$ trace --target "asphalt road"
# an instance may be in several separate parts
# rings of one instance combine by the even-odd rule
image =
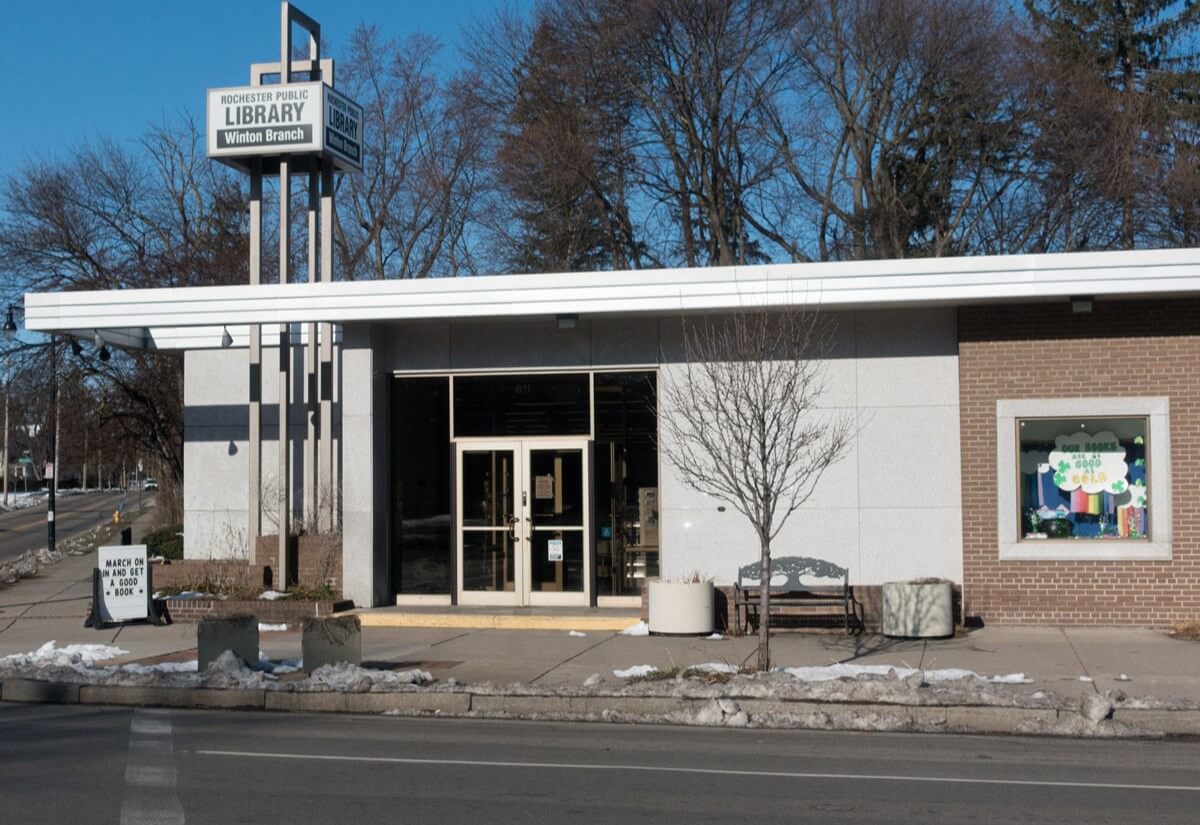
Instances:
[[[110,519],[113,511],[117,509],[122,497],[129,495],[127,510],[136,509],[137,493],[120,493],[92,492],[78,495],[59,495],[56,499],[56,540],[61,542],[81,534]],[[10,512],[0,512],[0,562],[15,558],[24,552],[47,546],[47,518],[45,499],[38,506]]]
[[[0,823],[302,823],[394,822],[437,823],[835,822],[1064,823],[1195,823],[1200,805],[1200,742],[1137,742],[742,730],[196,711],[0,705]]]

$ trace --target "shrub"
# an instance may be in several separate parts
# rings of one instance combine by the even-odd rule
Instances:
[[[158,555],[170,560],[179,560],[183,558],[183,552],[182,525],[175,525],[157,529],[149,532],[143,537],[143,543],[147,545],[148,555]]]

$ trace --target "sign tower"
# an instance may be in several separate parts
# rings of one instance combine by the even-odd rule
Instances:
[[[291,283],[291,201],[294,177],[307,183],[307,280],[332,282],[332,232],[335,172],[361,171],[363,109],[334,88],[334,61],[320,56],[320,24],[288,2],[281,2],[279,62],[250,64],[250,86],[209,90],[207,97],[207,155],[250,176],[249,283],[262,284],[263,179],[279,177],[279,284]],[[275,488],[279,532],[277,587],[285,590],[289,580],[287,542],[292,510],[289,434],[292,340],[304,349],[304,381],[295,388],[296,401],[304,403],[307,432],[304,442],[302,483],[303,511],[322,531],[337,528],[338,512],[332,442],[332,408],[334,393],[333,329],[331,323],[309,323],[306,329],[282,323],[278,330],[278,473]],[[249,549],[252,554],[262,531],[263,496],[262,445],[263,364],[261,324],[249,327]],[[308,59],[293,59],[292,27],[298,26],[308,34]]]

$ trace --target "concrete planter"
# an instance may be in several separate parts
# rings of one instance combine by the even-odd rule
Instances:
[[[712,634],[714,625],[714,589],[711,582],[688,582],[650,581],[649,586],[648,624],[651,633],[687,635]]]
[[[259,660],[259,641],[258,620],[255,616],[243,615],[201,621],[197,627],[198,670],[202,672],[226,650],[230,650],[247,665],[256,666]]]
[[[302,660],[304,672],[310,673],[321,666],[340,663],[361,664],[361,624],[358,616],[314,618],[305,619],[302,626]]]
[[[952,583],[948,581],[919,581],[915,582],[893,582],[882,584],[882,632],[887,636],[918,638],[945,637],[954,635],[953,612],[953,592]]]

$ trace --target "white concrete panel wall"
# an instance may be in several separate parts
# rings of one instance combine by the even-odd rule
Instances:
[[[185,439],[184,446],[184,555],[190,559],[246,557],[248,513],[247,460],[248,397],[247,358],[245,350],[239,353],[229,350],[195,350],[186,352],[184,368]]]
[[[851,311],[833,314],[837,328],[820,407],[830,415],[851,415],[858,429],[847,455],[824,475],[811,499],[796,513],[775,543],[775,555],[812,555],[849,567],[854,583],[873,584],[895,579],[935,575],[962,580],[956,312],[946,309]],[[574,329],[559,329],[555,318],[474,323],[418,322],[382,326],[348,325],[339,368],[342,399],[334,434],[346,429],[345,445],[335,445],[345,474],[342,487],[346,595],[360,604],[376,604],[387,598],[388,375],[394,372],[643,366],[663,360],[658,379],[665,385],[681,376],[678,319],[582,318]],[[245,351],[204,350],[187,353],[185,394],[189,432],[185,448],[185,552],[189,558],[233,554],[245,532],[247,488]],[[660,456],[663,576],[678,577],[697,571],[729,584],[739,566],[757,559],[757,541],[746,519],[732,507],[687,489],[665,456]],[[276,468],[274,427],[266,427],[263,454],[264,479],[270,487]],[[276,396],[273,351],[264,351],[266,401]],[[297,441],[303,434],[303,410],[295,409],[292,424]]]
[[[342,484],[343,506],[343,595],[360,606],[372,606],[382,603],[387,586],[387,497],[384,492],[390,462],[385,437],[387,421],[382,419],[387,393],[381,369],[386,350],[386,340],[383,330],[365,324],[346,328],[341,360],[343,397],[342,411],[343,439],[342,465],[345,469]]]
[[[184,547],[185,558],[249,558],[248,524],[249,468],[248,435],[248,359],[246,350],[191,350],[185,354]],[[277,532],[278,450],[278,348],[263,349],[263,533]],[[306,410],[296,402],[303,397],[302,350],[294,347],[290,421],[291,460],[290,471],[292,520],[303,521],[303,444],[306,437]],[[334,450],[336,459],[340,446],[339,409],[335,403]]]
[[[923,576],[941,576],[961,582],[962,558],[956,313],[953,309],[846,312],[831,314],[837,327],[820,407],[826,414],[853,417],[857,431],[846,456],[824,474],[811,498],[791,518],[773,545],[773,555],[816,556],[849,568],[853,583],[867,584]],[[723,584],[732,583],[738,567],[758,559],[757,539],[746,518],[729,506],[688,489],[665,456],[660,458],[661,478],[663,576],[673,578],[700,572]],[[662,334],[667,362],[659,369],[661,385],[680,380],[685,371],[678,361],[678,332],[665,320]]]

